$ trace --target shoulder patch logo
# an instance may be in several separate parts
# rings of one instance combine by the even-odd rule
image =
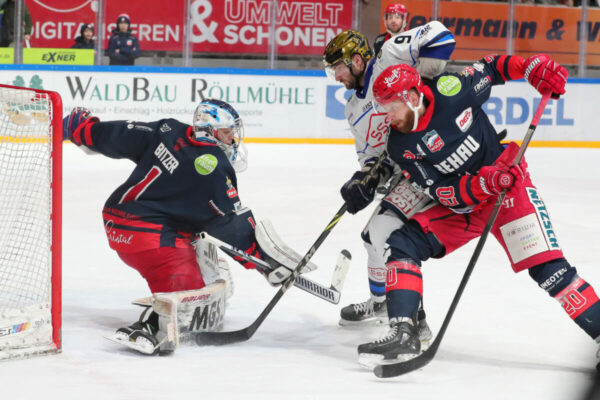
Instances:
[[[213,155],[209,154],[205,154],[196,158],[194,162],[195,167],[197,172],[202,175],[208,175],[214,171],[217,166],[218,162],[217,158]]]
[[[437,132],[438,131],[433,130],[423,135],[422,140],[430,151],[432,152],[436,152],[442,149],[444,145],[444,143],[442,139]]]
[[[460,79],[455,76],[449,75],[440,78],[437,83],[437,88],[439,92],[443,95],[448,96],[453,96],[459,93],[461,89],[462,85]]]

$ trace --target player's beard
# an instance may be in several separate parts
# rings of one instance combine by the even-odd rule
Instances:
[[[405,119],[398,124],[396,124],[392,122],[391,126],[396,130],[402,133],[411,133],[414,123],[414,119],[415,117],[414,112],[409,112],[411,113],[408,113]]]

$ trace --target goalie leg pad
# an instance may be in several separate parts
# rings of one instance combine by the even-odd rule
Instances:
[[[233,294],[234,288],[233,279],[227,261],[223,258],[218,256],[218,253],[216,245],[205,240],[199,239],[193,242],[196,254],[196,259],[198,264],[204,281],[207,285],[215,282],[220,279],[226,281],[226,296],[228,300]]]
[[[186,342],[193,339],[192,335],[197,332],[211,332],[221,330],[225,313],[225,293],[226,283],[222,280],[218,280],[200,290],[196,290],[166,293],[155,293],[152,305],[153,311],[158,314],[159,329],[156,335],[161,344],[160,351],[174,351],[181,342]]]

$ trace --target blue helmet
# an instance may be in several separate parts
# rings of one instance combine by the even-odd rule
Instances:
[[[236,110],[230,105],[223,101],[215,99],[206,99],[199,104],[196,108],[193,119],[193,128],[197,140],[210,142],[216,144],[225,152],[234,168],[237,172],[241,172],[245,170],[247,166],[247,153],[243,143],[243,139],[244,133],[242,120]]]

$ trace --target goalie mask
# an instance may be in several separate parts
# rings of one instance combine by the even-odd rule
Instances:
[[[242,120],[236,110],[229,104],[220,100],[214,99],[206,99],[199,104],[194,112],[193,123],[193,127],[196,139],[200,141],[204,141],[216,144],[225,152],[236,172],[243,172],[247,167],[247,153],[243,141],[244,132]]]

